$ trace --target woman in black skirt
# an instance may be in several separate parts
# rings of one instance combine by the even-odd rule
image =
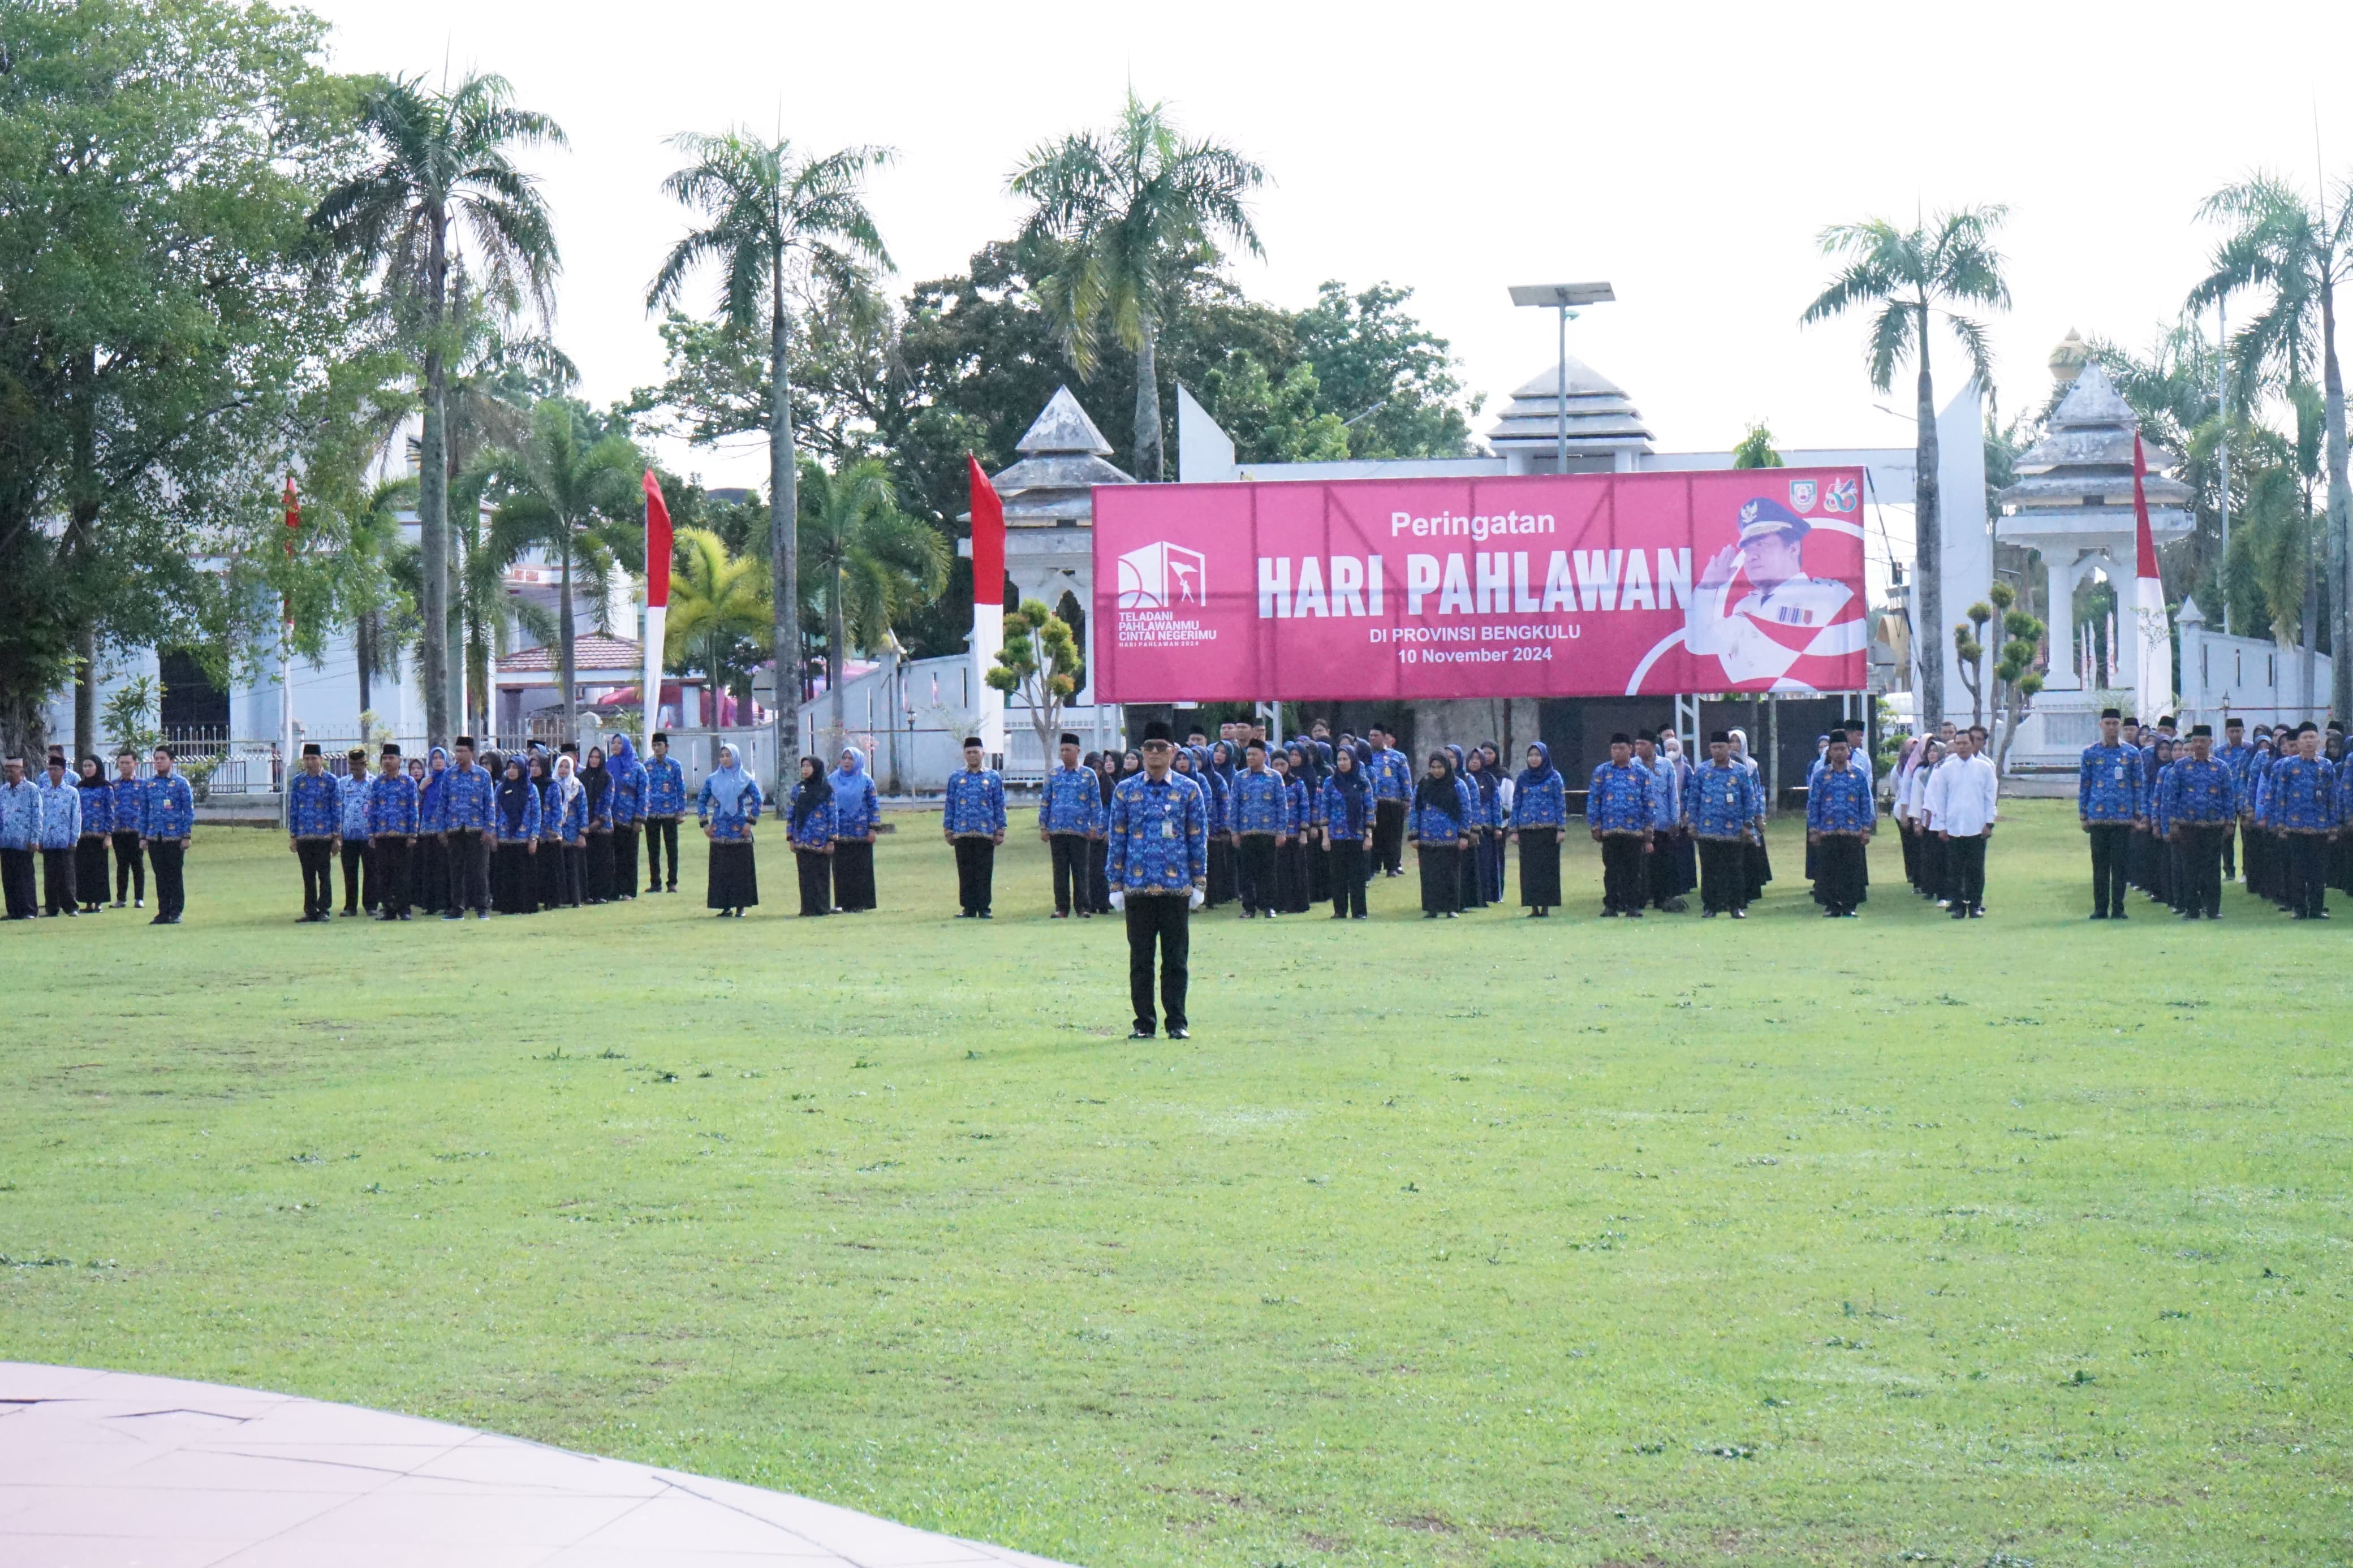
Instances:
[[[526,773],[539,800],[537,848],[533,857],[533,898],[541,910],[562,908],[565,888],[561,799],[552,763],[546,754],[535,752],[527,760]]]
[[[111,785],[96,756],[83,756],[79,765],[76,783],[80,811],[81,830],[75,847],[74,865],[77,903],[81,913],[96,913],[101,909],[108,884],[108,856],[113,802]]]
[[[1746,902],[1753,903],[1761,899],[1765,889],[1772,879],[1769,851],[1766,842],[1765,821],[1774,808],[1774,801],[1765,798],[1765,814],[1754,825],[1752,839],[1746,847]],[[1764,781],[1759,764],[1749,753],[1745,731],[1736,729],[1729,731],[1733,746],[1732,758],[1759,778],[1760,791]]]
[[[833,788],[815,757],[805,755],[800,759],[799,775],[790,799],[787,839],[796,856],[801,917],[823,917],[833,910],[832,879],[837,822]]]
[[[706,905],[719,918],[741,918],[744,910],[758,903],[753,835],[764,801],[757,783],[741,767],[735,747],[723,742],[720,748],[722,765],[704,779],[696,802],[697,818],[710,845]]]
[[[1311,809],[1295,748],[1270,752],[1269,766],[1284,781],[1286,837],[1276,849],[1277,910],[1283,913],[1304,913],[1310,909],[1307,846]]]
[[[535,876],[540,826],[540,792],[526,776],[519,758],[509,756],[494,791],[492,805],[492,831],[495,847],[492,871],[492,909],[500,916],[536,912],[540,900]]]
[[[1417,784],[1407,823],[1408,837],[1415,850],[1419,874],[1423,918],[1457,918],[1462,889],[1461,863],[1470,843],[1471,826],[1458,789],[1453,762],[1450,752],[1432,752],[1427,760],[1426,773]]]
[[[1092,839],[1089,847],[1089,907],[1095,915],[1111,913],[1107,869],[1108,834]],[[1084,764],[1094,770],[1098,780],[1104,820],[1108,820],[1109,810],[1118,780],[1117,759],[1112,752],[1089,753]]]
[[[1231,745],[1222,740],[1211,747],[1206,780],[1212,791],[1207,864],[1206,902],[1209,908],[1231,902],[1238,897],[1234,847],[1231,841],[1230,793],[1235,758]]]
[[[554,769],[559,819],[562,902],[567,907],[579,908],[586,903],[586,795],[573,754],[559,753]]]
[[[610,901],[615,893],[611,776],[601,747],[591,746],[580,773],[586,800],[584,902],[594,905]]]
[[[1323,853],[1318,857],[1328,864],[1326,884],[1335,919],[1367,919],[1366,852],[1372,810],[1368,783],[1354,752],[1343,746],[1335,750],[1333,771],[1325,777],[1321,794]]]
[[[1519,876],[1523,905],[1530,910],[1530,918],[1547,918],[1550,909],[1561,905],[1560,852],[1567,815],[1565,780],[1550,763],[1548,748],[1539,742],[1527,748],[1526,767],[1514,783],[1510,835],[1519,849]]]
[[[833,795],[835,845],[831,867],[834,910],[848,913],[869,911],[878,907],[874,872],[874,841],[880,825],[878,795],[863,753],[854,747],[843,748],[838,767],[825,777]]]

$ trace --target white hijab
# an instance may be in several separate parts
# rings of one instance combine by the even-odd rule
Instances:
[[[560,806],[567,812],[573,801],[580,797],[586,788],[576,777],[575,758],[569,753],[558,754],[555,764],[555,773]]]

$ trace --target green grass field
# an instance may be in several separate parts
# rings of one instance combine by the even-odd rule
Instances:
[[[1813,919],[1792,835],[1775,845],[1780,878],[1751,921],[1598,922],[1598,860],[1579,843],[1570,918],[1529,923],[1505,909],[1433,927],[1410,917],[1410,880],[1377,882],[1373,923],[1197,921],[1192,1041],[1126,1043],[1124,943],[1113,922],[1048,922],[1043,848],[1019,833],[1000,860],[994,923],[953,921],[953,868],[927,816],[882,844],[882,913],[795,921],[782,843],[763,841],[765,907],[739,924],[704,918],[693,848],[687,895],[524,920],[297,928],[297,870],[280,837],[222,827],[198,837],[187,925],[153,931],[130,912],[0,929],[7,1031],[0,1166],[0,1354],[247,1384],[418,1413],[796,1491],[1085,1564],[2313,1563],[2353,1557],[2348,922],[2290,926],[2233,889],[2222,925],[2090,925],[2082,844],[2063,804],[2027,804],[1993,847],[1987,921],[1955,926],[1904,892],[1892,839],[1874,847],[1877,895],[1856,922]]]

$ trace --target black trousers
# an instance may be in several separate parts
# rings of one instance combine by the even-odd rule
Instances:
[[[1746,845],[1745,840],[1702,838],[1696,843],[1700,868],[1700,889],[1704,910],[1722,913],[1745,909],[1746,902]]]
[[[560,846],[564,882],[562,900],[566,907],[578,908],[585,904],[586,897],[588,852],[585,843],[576,846],[567,842]]]
[[[1865,841],[1852,836],[1825,834],[1817,846],[1817,890],[1827,911],[1841,914],[1851,912],[1862,900]]]
[[[39,908],[34,867],[35,852],[29,849],[0,849],[0,888],[5,889],[5,915],[10,920],[35,918]]]
[[[490,908],[490,865],[491,845],[488,835],[478,829],[451,829],[448,835],[448,912],[461,913],[468,910],[487,913]]]
[[[152,841],[149,851],[153,867],[158,895],[158,913],[175,920],[185,912],[184,865],[185,847],[180,839],[158,839]]]
[[[1400,874],[1408,810],[1405,801],[1381,800],[1375,803],[1373,857],[1381,869],[1392,876]]]
[[[143,901],[146,880],[145,862],[138,833],[118,831],[111,835],[115,858],[115,900],[119,905],[131,897]]]
[[[1550,910],[1561,904],[1561,829],[1552,826],[1532,826],[1519,829],[1519,876],[1522,905],[1534,909]]]
[[[410,846],[404,836],[387,835],[376,838],[371,843],[369,880],[374,889],[374,908],[383,914],[396,918],[407,913],[407,877]]]
[[[609,830],[586,833],[584,899],[588,902],[610,901],[616,891],[613,876],[615,863],[613,852],[614,832]]]
[[[369,846],[366,842],[344,839],[340,844],[343,889],[343,908],[345,913],[353,913],[361,907],[365,895],[364,879]]]
[[[1239,894],[1246,913],[1270,912],[1275,909],[1278,898],[1276,842],[1273,836],[1266,834],[1243,834],[1240,839],[1237,865]]]
[[[322,838],[297,839],[296,847],[303,882],[303,911],[306,916],[330,914],[333,906],[332,879],[333,841]]]
[[[1421,909],[1425,914],[1452,914],[1460,911],[1462,889],[1460,862],[1463,852],[1456,843],[1437,844],[1425,841],[1417,844],[1417,858],[1421,896]]]
[[[1899,825],[1900,840],[1907,882],[1916,890],[1921,885],[1920,834],[1910,826]]]
[[[43,899],[45,912],[52,916],[77,910],[74,848],[55,849],[44,847],[41,852],[42,865]]]
[[[1081,912],[1092,910],[1087,884],[1091,869],[1089,847],[1092,841],[1086,835],[1060,833],[1049,836],[1055,912],[1065,915],[1071,912],[1074,900]]]
[[[678,879],[679,817],[648,817],[645,826],[649,890],[666,886],[669,890],[675,890]],[[665,853],[668,858],[667,883],[664,879]]]
[[[873,867],[874,845],[861,838],[843,838],[835,842],[832,868],[834,906],[847,912],[871,910],[878,906]]]
[[[1331,900],[1335,916],[1367,917],[1365,844],[1359,839],[1333,839],[1327,851]]]
[[[1604,878],[1604,910],[1635,914],[1643,908],[1647,889],[1644,849],[1648,843],[1648,836],[1630,834],[1606,834],[1601,840]]]
[[[79,839],[75,849],[77,897],[80,902],[94,910],[105,900],[108,884],[108,847],[106,836],[86,834]]]
[[[1135,1029],[1147,1033],[1155,1027],[1154,991],[1155,943],[1159,961],[1159,994],[1161,1009],[1171,1030],[1187,1027],[1187,1003],[1189,948],[1188,894],[1130,894],[1125,900],[1125,921],[1129,948],[1131,996]]]
[[[448,903],[448,849],[446,839],[427,834],[421,835],[410,857],[407,879],[409,906],[437,914],[446,909]]]
[[[2221,876],[2226,879],[2234,879],[2236,876],[2236,859],[2235,847],[2238,826],[2234,823],[2224,826],[2220,835]]]
[[[1952,910],[1977,910],[1982,909],[1987,839],[1982,834],[1969,837],[1957,836],[1942,841],[1946,853],[1947,884]]]
[[[2089,830],[2095,914],[2124,915],[2127,876],[2133,829],[2128,823],[2093,823]]]
[[[823,850],[797,847],[795,850],[800,906],[799,914],[806,917],[828,915],[832,908],[832,855]]]
[[[1652,853],[1648,857],[1645,869],[1647,889],[1651,905],[1662,908],[1683,892],[1678,883],[1678,867],[1674,851],[1676,846],[1675,836],[1672,830],[1654,829],[1651,837]]]
[[[973,914],[990,912],[993,897],[993,864],[996,846],[988,837],[958,837],[954,842],[958,880],[959,912]]]
[[[1088,889],[1091,906],[1096,914],[1110,913],[1107,866],[1108,860],[1108,838],[1090,840]]]
[[[2179,879],[2177,889],[2179,907],[2185,912],[2214,918],[2220,917],[2222,879],[2222,859],[2233,828],[2228,824],[2184,824],[2178,847]]]
[[[614,866],[612,879],[612,896],[616,898],[634,898],[638,891],[636,879],[638,858],[638,833],[635,823],[624,827],[617,827],[610,837]]]
[[[2284,839],[2290,912],[2302,917],[2316,917],[2326,912],[2327,873],[2330,846],[2326,835],[2311,833],[2287,833],[2281,836]]]

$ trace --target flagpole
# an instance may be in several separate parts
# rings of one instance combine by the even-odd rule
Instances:
[[[278,767],[281,810],[290,825],[290,782],[295,764],[292,671],[294,626],[291,610],[290,584],[288,592],[281,595],[281,645],[280,673],[281,686],[280,753]],[[300,528],[299,504],[291,473],[288,475],[283,494],[286,555],[290,561],[293,558]]]
[[[640,695],[641,745],[649,756],[651,738],[659,724],[673,537],[670,521],[656,474],[649,468],[641,480],[645,496],[647,601],[644,624],[643,668]]]

